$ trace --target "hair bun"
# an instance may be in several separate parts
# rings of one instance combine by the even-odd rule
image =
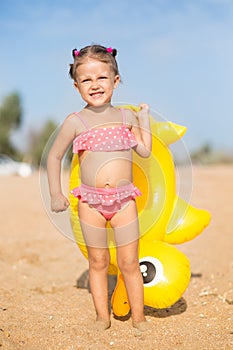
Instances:
[[[113,48],[112,52],[112,56],[115,58],[117,55],[117,49]]]
[[[72,50],[72,56],[74,60],[77,55],[78,50],[76,48]]]

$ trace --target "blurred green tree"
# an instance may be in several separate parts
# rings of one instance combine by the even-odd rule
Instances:
[[[38,131],[32,130],[29,133],[28,139],[29,149],[29,157],[32,164],[37,167],[40,165],[42,156],[44,151],[45,151],[46,145],[47,145],[49,149],[48,141],[50,144],[54,139],[56,132],[57,125],[53,122],[55,121],[49,119],[44,125],[42,129]]]
[[[20,95],[16,92],[14,92],[4,98],[0,107],[0,153],[4,153],[15,157],[17,154],[17,150],[13,144],[10,138],[12,131],[13,131],[20,127],[22,120],[22,113],[21,100]]]
[[[193,163],[198,163],[203,164],[212,162],[213,154],[214,153],[212,147],[209,143],[205,143],[205,144],[201,146],[195,151],[190,154]]]

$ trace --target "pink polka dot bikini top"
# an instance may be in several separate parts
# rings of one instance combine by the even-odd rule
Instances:
[[[137,142],[134,135],[131,131],[126,125],[124,110],[121,109],[123,120],[122,126],[107,127],[95,128],[91,129],[84,120],[79,113],[75,112],[82,122],[87,129],[75,138],[73,142],[73,153],[78,153],[78,152],[87,150],[92,151],[116,151],[127,150],[137,145]]]

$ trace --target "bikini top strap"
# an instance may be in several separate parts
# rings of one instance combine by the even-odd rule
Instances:
[[[74,112],[75,115],[77,115],[85,127],[89,130],[90,128],[88,124],[86,122],[78,112]]]

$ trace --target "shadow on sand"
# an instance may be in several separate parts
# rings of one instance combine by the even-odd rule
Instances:
[[[157,309],[147,306],[144,307],[145,315],[147,316],[151,316],[157,318],[163,318],[172,316],[180,314],[186,311],[187,307],[187,303],[183,297],[181,297],[176,303],[171,306],[167,308],[161,309]],[[83,273],[78,279],[76,285],[77,288],[86,289],[90,292],[88,270],[87,270],[83,272]],[[117,281],[117,276],[115,275],[108,275],[108,291],[109,309],[111,309],[111,297],[116,285]],[[115,316],[114,317],[119,320],[124,321],[128,320],[130,317],[130,312],[129,314],[123,317],[119,317]]]

